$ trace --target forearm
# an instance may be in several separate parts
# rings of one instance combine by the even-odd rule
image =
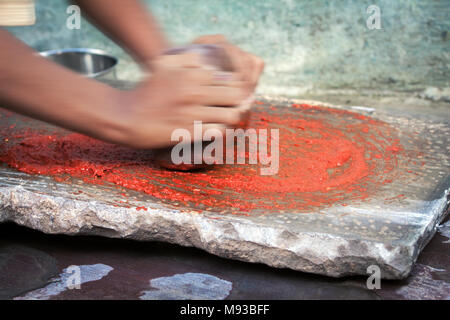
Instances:
[[[120,129],[107,115],[115,103],[114,99],[119,96],[119,91],[103,84],[83,77],[36,55],[34,51],[5,31],[0,28],[0,42],[2,46],[0,53],[0,106],[35,118],[102,139],[110,140]]]
[[[80,6],[82,13],[86,15],[89,19],[94,24],[130,53],[135,59],[144,64],[148,64],[148,62],[168,47],[166,39],[152,15],[140,1],[136,0],[74,0]]]

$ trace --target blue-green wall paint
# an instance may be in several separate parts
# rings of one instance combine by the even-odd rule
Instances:
[[[245,49],[263,57],[267,65],[260,89],[265,92],[274,92],[298,94],[307,89],[351,88],[406,89],[422,88],[426,86],[448,86],[450,77],[450,0],[380,0],[376,1],[352,0],[257,0],[147,0],[146,2],[163,26],[173,43],[180,44],[187,42],[202,34],[224,33],[231,40]],[[88,23],[83,21],[81,30],[69,30],[65,27],[67,2],[58,0],[38,0],[37,11],[38,22],[35,26],[9,28],[13,33],[38,50],[68,47],[91,47],[104,49],[120,57],[119,76],[125,79],[138,79],[138,69],[127,55]],[[370,4],[376,4],[381,10],[381,30],[369,30],[365,24],[369,15],[365,11]]]

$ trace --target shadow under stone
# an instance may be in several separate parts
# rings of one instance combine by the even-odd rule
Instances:
[[[57,262],[53,257],[41,251],[20,245],[12,244],[7,244],[0,240],[0,299],[10,299],[21,294],[46,285],[50,279],[58,274]]]

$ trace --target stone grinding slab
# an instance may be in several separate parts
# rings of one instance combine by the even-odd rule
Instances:
[[[96,235],[141,240],[155,240],[197,247],[222,257],[252,262],[264,263],[274,267],[286,268],[336,277],[350,275],[367,274],[367,267],[373,265],[380,266],[382,278],[403,278],[408,275],[419,253],[436,231],[436,227],[448,211],[450,159],[450,123],[449,119],[434,119],[394,115],[357,107],[349,113],[340,107],[311,109],[289,100],[266,100],[257,105],[257,119],[260,123],[273,114],[279,119],[305,118],[312,123],[319,118],[331,127],[351,126],[369,114],[374,121],[382,120],[383,125],[370,127],[366,134],[363,127],[355,127],[345,135],[357,143],[368,142],[373,146],[365,155],[371,167],[367,177],[363,175],[348,185],[331,188],[329,192],[305,189],[277,194],[274,190],[258,199],[250,191],[220,190],[213,194],[192,195],[199,185],[205,190],[215,190],[214,186],[207,186],[200,176],[163,176],[143,178],[160,188],[151,195],[109,182],[101,184],[86,183],[81,177],[63,179],[17,171],[4,164],[0,169],[0,221],[12,221],[44,232],[77,235]],[[56,129],[40,122],[11,114],[3,114],[0,119],[2,129],[2,149],[14,142],[14,132],[25,132],[31,128],[44,134],[53,133]],[[239,168],[216,168],[202,173],[220,179],[236,172]],[[176,200],[156,196],[160,190],[175,190]],[[387,158],[377,159],[375,150],[383,151],[381,147],[394,149]],[[131,167],[127,169],[131,175],[142,172]],[[293,130],[281,121],[280,130]],[[214,199],[216,206],[208,206],[206,199]],[[354,128],[362,128],[362,133],[356,133]],[[199,198],[198,202],[189,201],[193,197]],[[399,140],[399,144],[394,146],[391,142]]]

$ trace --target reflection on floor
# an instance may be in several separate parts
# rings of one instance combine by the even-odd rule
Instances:
[[[271,268],[263,265],[226,260],[206,253],[200,250],[155,242],[140,242],[92,237],[76,237],[47,235],[11,224],[0,224],[0,299],[183,299],[376,299],[450,299],[450,253],[448,239],[450,224],[446,222],[420,256],[412,275],[404,281],[381,281],[381,290],[368,290],[365,277],[335,279],[282,269]],[[78,266],[81,277],[80,289],[70,288],[70,266]]]

